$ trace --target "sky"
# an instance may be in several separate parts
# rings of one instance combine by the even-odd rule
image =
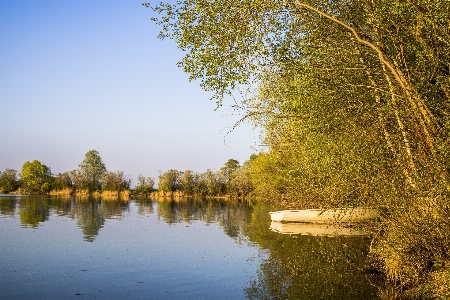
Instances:
[[[215,111],[216,105],[210,98],[212,94],[201,89],[198,82],[188,82],[188,75],[175,65],[184,55],[173,41],[156,39],[160,28],[150,20],[154,13],[141,5],[143,1],[127,0],[26,0],[22,1],[0,0],[0,171],[10,168],[20,171],[26,161],[38,160],[49,167],[54,174],[77,169],[89,150],[96,149],[109,171],[124,171],[135,183],[138,175],[157,178],[158,172],[173,169],[203,172],[209,169],[218,170],[229,158],[236,159],[242,164],[253,153],[258,151],[258,132],[249,124],[240,125],[232,132],[228,133],[239,117],[233,114],[229,99],[223,107]]]

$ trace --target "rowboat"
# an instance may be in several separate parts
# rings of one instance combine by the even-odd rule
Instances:
[[[290,223],[272,222],[270,228],[272,231],[283,234],[296,235],[323,236],[333,237],[340,236],[363,236],[369,234],[364,231],[354,227],[346,226],[335,224],[325,224],[303,223]]]
[[[344,222],[349,223],[355,223],[362,222],[377,218],[376,210],[364,208],[338,208],[336,209],[330,209],[324,210],[318,209],[296,210],[281,210],[283,211],[270,212],[271,220],[274,222],[288,222],[311,223],[340,223]]]

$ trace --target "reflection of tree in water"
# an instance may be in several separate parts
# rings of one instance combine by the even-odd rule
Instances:
[[[56,197],[51,199],[51,203],[53,210],[54,213],[59,216],[69,216],[73,206],[76,204],[73,198],[71,197]]]
[[[308,299],[376,299],[376,291],[371,287],[363,273],[358,267],[362,268],[367,252],[367,239],[361,238],[340,238],[301,236],[295,238],[288,236],[281,236],[277,243],[273,243],[269,246],[270,254],[269,258],[262,263],[258,272],[258,279],[250,283],[250,287],[245,290],[250,299]]]
[[[110,219],[121,219],[123,216],[124,212],[129,211],[129,202],[127,201],[122,201],[119,199],[115,199],[117,200],[102,200],[101,202],[100,211],[101,209],[101,214],[105,216],[105,218]]]
[[[28,196],[20,198],[20,216],[21,224],[24,226],[38,227],[39,223],[46,221],[49,217],[50,213],[50,209],[49,200],[47,197],[37,196]]]
[[[84,236],[84,240],[90,242],[94,241],[95,237],[98,235],[99,231],[103,226],[105,222],[105,216],[101,212],[101,203],[91,198],[87,198],[89,199],[77,200],[76,204],[72,212],[73,216],[76,218],[78,226],[80,227]]]
[[[139,216],[144,216],[142,215],[150,214],[154,213],[153,201],[148,199],[138,199],[134,201],[136,202],[135,203],[138,208],[138,210],[137,212]]]
[[[213,199],[211,200],[185,199],[183,200],[166,200],[158,202],[158,217],[162,219],[169,224],[182,222],[189,223],[193,220],[200,220],[207,224],[214,223],[218,223],[224,230],[227,235],[236,239],[243,239],[242,227],[248,222],[251,215],[251,207],[246,202],[240,201],[229,201]]]
[[[100,230],[103,226],[106,219],[116,218],[119,219],[123,217],[123,211],[129,210],[129,203],[120,201],[119,199],[115,200],[101,200],[90,197],[77,198],[72,204],[72,208],[70,214],[71,217],[76,219],[78,225],[81,229],[85,240],[90,242],[94,241]]]
[[[162,219],[165,222],[171,224],[184,222],[189,223],[193,220],[201,220],[205,218],[205,213],[207,202],[202,200],[188,199],[176,200],[170,199],[172,200],[166,200],[158,201],[158,218]]]
[[[23,226],[30,226],[36,228],[41,223],[48,220],[51,211],[58,216],[65,216],[76,220],[83,233],[84,237],[86,241],[93,241],[103,226],[106,218],[123,218],[123,211],[129,211],[129,202],[118,200],[102,200],[89,197],[69,197],[50,197],[42,195],[19,197],[0,197],[0,209],[2,214],[14,216],[17,201],[19,205],[20,220]]]
[[[376,299],[376,291],[369,284],[360,268],[362,268],[368,251],[369,237],[336,237],[288,236],[269,231],[270,218],[266,206],[261,204],[250,205],[243,201],[191,200],[182,201],[158,201],[158,217],[169,223],[191,222],[193,220],[199,220],[207,224],[218,223],[227,235],[234,238],[239,243],[245,239],[257,244],[266,255],[259,267],[257,276],[244,291],[249,299]],[[20,218],[23,225],[37,227],[39,223],[47,220],[51,211],[75,219],[83,234],[86,241],[92,242],[99,233],[107,218],[123,218],[123,212],[129,210],[129,202],[102,200],[91,198],[80,199],[70,198],[51,198],[39,196],[37,197],[24,197],[13,201],[0,198],[2,212],[14,212],[15,203],[19,202]],[[149,200],[138,200],[136,204],[140,213],[153,211],[153,202]]]
[[[245,238],[243,233],[243,229],[248,222],[250,222],[251,212],[252,208],[247,202],[239,201],[226,201],[225,204],[225,210],[220,211],[216,216],[216,220],[222,227],[227,235],[242,241]]]
[[[292,280],[286,270],[282,265],[282,261],[275,259],[270,259],[265,261],[260,265],[260,269],[258,272],[258,280],[250,281],[250,287],[245,289],[248,298],[253,299],[289,299],[289,287],[291,286]]]
[[[17,197],[13,196],[0,196],[0,214],[1,214],[8,217],[13,217],[15,212],[17,200]]]
[[[258,273],[258,278],[251,282],[249,287],[245,289],[248,298],[253,299],[377,299],[376,291],[369,283],[362,270],[368,252],[370,237],[323,237],[292,235],[284,235],[269,231],[261,226],[267,227],[268,222],[250,222],[246,230],[249,235],[250,240],[258,242],[259,246],[269,252],[268,258],[261,263]],[[268,215],[262,218],[268,220]]]
[[[369,237],[333,237],[293,236],[279,234],[268,230],[270,222],[267,206],[260,204],[250,204],[240,201],[231,201],[211,200],[199,201],[191,200],[175,201],[158,201],[158,216],[166,222],[171,223],[189,222],[193,220],[200,220],[208,224],[213,222],[220,224],[226,234],[239,242],[248,240],[259,245],[262,254],[266,254],[260,266],[257,277],[245,290],[248,298],[253,299],[377,299],[376,291],[369,283],[361,270],[364,264],[368,251]]]

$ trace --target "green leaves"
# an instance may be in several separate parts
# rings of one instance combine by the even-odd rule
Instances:
[[[101,177],[101,186],[103,191],[115,191],[120,193],[122,191],[130,189],[131,181],[129,177],[125,175],[123,171],[111,172],[113,171],[109,171],[104,173],[103,173]]]
[[[51,190],[52,174],[50,168],[42,164],[39,160],[35,160],[31,162],[27,161],[22,167],[21,174],[22,187],[30,193],[47,193]]]
[[[155,182],[154,178],[150,177],[145,177],[140,174],[137,179],[138,179],[138,183],[136,187],[135,188],[135,192],[138,194],[147,194],[153,191]]]
[[[101,179],[102,175],[106,172],[106,167],[101,158],[97,150],[91,150],[86,153],[85,158],[79,165],[81,176],[85,178],[85,186],[82,188],[86,188],[90,192],[101,189]]]
[[[14,191],[19,187],[20,183],[18,179],[18,175],[16,170],[6,168],[5,172],[0,172],[0,187],[1,193],[8,193]]]
[[[173,169],[172,169],[162,173],[158,176],[158,190],[166,192],[172,192],[179,189],[180,185],[180,180],[181,172],[177,170]]]
[[[213,97],[221,106],[223,97],[238,86],[244,84],[249,84],[252,78],[257,75],[266,61],[271,58],[265,56],[267,46],[276,33],[282,34],[283,20],[279,20],[279,14],[287,14],[287,2],[281,1],[239,1],[235,0],[224,2],[216,1],[191,0],[180,2],[174,5],[163,4],[153,7],[153,10],[162,16],[153,19],[162,28],[159,38],[163,39],[168,37],[176,41],[179,48],[187,53],[178,65],[186,72],[190,74],[190,80],[200,80],[203,89],[216,92]]]

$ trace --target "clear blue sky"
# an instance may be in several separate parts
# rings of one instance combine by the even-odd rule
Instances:
[[[0,171],[10,168],[20,171],[23,163],[37,159],[57,173],[76,169],[88,150],[97,149],[109,171],[122,170],[136,182],[137,175],[157,177],[159,170],[165,171],[172,168],[182,171],[189,169],[202,173],[208,168],[218,170],[230,157],[242,162],[256,151],[258,135],[249,124],[241,125],[224,139],[224,135],[237,120],[227,106],[214,112],[215,102],[208,99],[212,95],[200,89],[198,82],[188,82],[188,75],[176,66],[183,54],[171,40],[160,41],[156,37],[159,29],[150,19],[152,11],[141,6],[142,1],[60,0],[28,0],[22,1],[0,0]]]

